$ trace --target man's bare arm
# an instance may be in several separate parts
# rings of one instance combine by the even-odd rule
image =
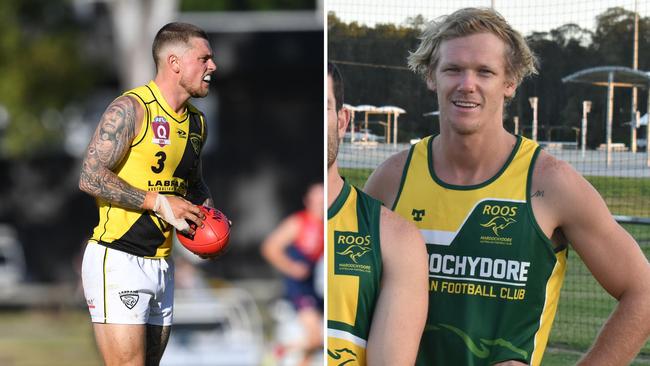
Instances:
[[[380,294],[373,317],[367,348],[368,365],[414,365],[428,312],[428,271],[426,247],[422,238],[416,227],[386,208],[382,208],[381,216],[380,237],[383,265],[382,279]]]
[[[140,128],[138,121],[142,121],[143,109],[131,97],[123,96],[113,101],[104,113],[90,142],[83,160],[80,176],[79,186],[81,190],[89,194],[125,208],[134,209],[156,210],[156,205],[159,201],[157,192],[148,192],[135,188],[116,175],[113,171],[127,154],[133,140]],[[201,226],[203,215],[198,208],[182,198],[169,195],[165,200],[169,205],[168,212],[165,216],[168,221],[179,228],[178,223],[185,219],[192,221]],[[188,230],[192,233],[193,229]]]
[[[82,165],[79,184],[80,189],[95,197],[101,198],[126,208],[137,209],[141,208],[145,200],[146,192],[133,187],[117,176],[112,170],[119,164],[126,154],[136,134],[137,105],[131,98],[123,96],[112,102],[104,113],[87,149]]]
[[[537,195],[533,200],[533,209],[542,227],[550,227],[557,226],[585,263],[597,280],[607,292],[619,301],[617,306],[604,326],[590,350],[579,363],[585,365],[628,365],[636,355],[650,334],[650,265],[636,242],[613,218],[601,197],[591,185],[566,163],[558,161],[548,156],[541,155],[539,165],[535,172],[532,192],[543,191],[544,195]]]
[[[398,192],[405,163],[408,156],[408,150],[395,154],[382,163],[369,177],[364,187],[364,192],[383,203],[387,207],[392,209],[394,203],[397,197]]]
[[[286,253],[286,249],[295,241],[299,234],[300,228],[300,222],[298,216],[291,215],[282,222],[265,240],[261,246],[261,253],[266,260],[274,266],[277,270],[290,277],[296,279],[305,279],[309,274],[309,268],[303,263],[292,259]]]

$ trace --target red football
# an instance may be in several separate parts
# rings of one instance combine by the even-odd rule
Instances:
[[[177,237],[182,245],[192,252],[198,255],[211,256],[218,254],[226,250],[228,245],[230,233],[230,223],[227,217],[220,211],[216,209],[204,206],[200,206],[201,211],[206,215],[203,221],[204,226],[201,228],[192,223],[191,225],[195,230],[195,234],[190,237],[177,231]]]

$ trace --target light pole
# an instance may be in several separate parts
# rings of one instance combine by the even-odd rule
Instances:
[[[588,100],[584,101],[583,102],[583,111],[581,129],[581,153],[583,160],[585,157],[586,142],[587,128],[587,115],[590,111],[591,110],[592,102]]]
[[[519,118],[520,117],[516,116],[514,118],[513,116],[514,128],[514,134],[517,135],[518,135],[519,131]]]
[[[538,97],[530,97],[529,100],[531,107],[533,110],[532,132],[532,139],[533,141],[537,141],[537,130],[538,122],[537,117]]]
[[[607,106],[606,133],[606,165],[609,169],[611,162],[612,138],[613,109],[614,91],[613,81],[614,83],[614,73],[610,71],[608,77]]]
[[[637,129],[639,121],[639,113],[637,109],[637,94],[638,94],[636,86],[632,88],[631,123],[631,140],[630,145],[632,152],[636,153],[637,149]],[[637,10],[637,1],[635,0],[634,5],[634,33],[633,56],[633,69],[636,70],[638,69],[638,26],[639,18]]]

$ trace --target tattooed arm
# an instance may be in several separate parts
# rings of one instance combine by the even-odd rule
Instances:
[[[134,209],[155,210],[157,206],[159,215],[164,209],[163,219],[173,224],[178,220],[189,219],[201,227],[204,216],[197,207],[181,197],[166,196],[164,200],[169,204],[162,208],[156,203],[160,201],[158,192],[148,192],[135,188],[116,175],[113,171],[125,157],[135,136],[138,134],[144,111],[136,101],[127,96],[122,96],[113,101],[104,113],[87,149],[83,162],[80,177],[79,186],[81,190],[95,197],[103,199],[125,208]]]
[[[95,197],[103,199],[126,208],[137,209],[143,208],[146,195],[145,191],[133,187],[120,178],[112,171],[121,161],[128,151],[132,142],[140,127],[138,123],[142,118],[143,111],[140,105],[127,96],[122,96],[113,101],[104,113],[87,149],[83,162],[80,177],[79,186],[81,190]]]

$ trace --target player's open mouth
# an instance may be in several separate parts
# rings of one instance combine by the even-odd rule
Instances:
[[[202,80],[207,83],[210,83],[211,81],[211,75],[209,74],[205,76]]]
[[[453,104],[458,107],[463,108],[475,108],[479,106],[479,104],[473,102],[467,101],[452,101]]]

